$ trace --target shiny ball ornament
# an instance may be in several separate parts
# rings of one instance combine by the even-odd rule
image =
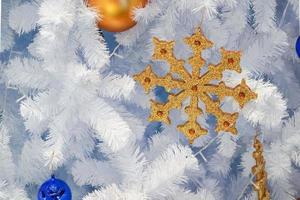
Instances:
[[[98,27],[101,29],[112,32],[121,32],[129,29],[135,25],[136,23],[132,17],[133,17],[133,12],[135,8],[140,8],[144,7],[147,3],[147,0],[86,0],[88,6],[92,8],[97,12],[99,16]]]
[[[68,185],[63,181],[59,179],[56,179],[54,175],[52,175],[51,179],[50,179],[43,183],[39,190],[38,195],[38,200],[72,200],[72,196],[71,191]]]
[[[298,57],[300,58],[300,36],[299,36],[296,42],[296,46],[295,47]]]

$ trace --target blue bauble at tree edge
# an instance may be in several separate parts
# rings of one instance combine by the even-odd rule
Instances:
[[[72,196],[71,191],[68,185],[63,181],[59,179],[56,179],[54,175],[52,175],[51,179],[50,179],[43,183],[39,189],[38,196],[38,200],[72,200]]]
[[[300,36],[298,36],[298,38],[296,42],[296,46],[295,46],[298,57],[300,58]]]

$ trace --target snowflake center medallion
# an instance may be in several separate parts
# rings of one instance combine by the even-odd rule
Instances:
[[[227,86],[221,80],[223,76],[223,71],[230,70],[241,73],[240,62],[241,53],[238,51],[229,51],[221,48],[222,59],[219,64],[215,65],[209,64],[207,72],[200,76],[200,69],[205,66],[205,61],[201,56],[201,52],[205,49],[212,47],[213,43],[206,38],[198,28],[192,36],[185,38],[185,43],[192,48],[193,54],[188,61],[192,68],[191,74],[184,68],[185,61],[176,58],[173,53],[175,41],[163,41],[153,37],[154,49],[153,59],[165,61],[170,65],[170,71],[163,77],[158,77],[152,70],[150,65],[142,72],[134,76],[135,80],[140,82],[147,93],[156,86],[163,86],[168,91],[179,88],[180,92],[170,94],[167,102],[163,104],[155,101],[151,99],[151,114],[149,118],[150,121],[161,121],[170,125],[169,112],[173,109],[180,109],[184,100],[190,97],[190,105],[184,108],[188,116],[188,120],[183,124],[177,127],[188,139],[190,143],[200,136],[207,134],[207,130],[203,128],[197,121],[197,117],[203,114],[203,110],[197,105],[200,100],[204,103],[206,112],[213,115],[217,118],[216,132],[222,131],[237,134],[235,126],[238,117],[238,113],[227,113],[221,110],[221,101],[227,96],[232,96],[239,104],[242,107],[251,100],[256,98],[257,96],[246,84],[245,80],[242,80],[240,84],[233,88]],[[218,80],[219,84],[210,84],[214,80]],[[177,74],[181,78],[174,78],[172,74]],[[216,95],[218,99],[213,99],[211,95]]]

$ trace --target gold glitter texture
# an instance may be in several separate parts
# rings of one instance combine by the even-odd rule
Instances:
[[[252,172],[255,176],[256,179],[254,185],[254,190],[257,192],[258,196],[258,200],[270,200],[270,194],[267,187],[267,174],[265,170],[265,161],[263,155],[263,145],[256,136],[254,142],[253,146],[255,149],[255,151],[253,153],[253,158],[255,159],[256,163],[256,165],[252,167]]]
[[[185,38],[185,43],[193,50],[193,55],[189,58],[188,62],[192,68],[191,74],[184,68],[185,61],[176,58],[173,53],[175,41],[163,41],[153,37],[154,49],[153,60],[165,61],[169,64],[170,68],[169,72],[163,77],[158,77],[152,70],[151,65],[147,66],[145,70],[134,76],[134,79],[140,83],[147,93],[156,86],[162,86],[168,91],[175,89],[180,91],[177,93],[170,93],[169,97],[167,102],[163,104],[152,100],[151,103],[151,114],[149,118],[150,121],[160,121],[170,125],[169,112],[173,109],[180,109],[184,100],[190,97],[190,105],[185,108],[188,118],[187,122],[177,127],[188,139],[190,143],[200,136],[207,134],[207,130],[203,128],[197,121],[197,117],[204,113],[198,106],[198,102],[201,101],[205,104],[206,112],[214,115],[217,119],[216,132],[222,131],[229,132],[233,134],[238,134],[235,125],[238,117],[238,113],[227,113],[222,111],[220,107],[221,101],[227,96],[232,96],[239,104],[242,107],[251,100],[256,98],[257,96],[246,84],[244,80],[234,88],[227,87],[224,82],[220,81],[223,75],[223,71],[227,70],[231,70],[241,73],[240,62],[241,53],[238,51],[228,51],[221,47],[221,52],[222,58],[220,63],[216,65],[209,64],[207,72],[201,76],[200,72],[201,68],[205,66],[205,61],[201,56],[202,51],[208,48],[212,47],[213,43],[206,38],[198,28],[192,36]],[[218,80],[219,84],[210,84],[214,80]],[[213,99],[211,95],[215,95],[219,99]],[[174,78],[174,74],[177,74],[176,78]]]

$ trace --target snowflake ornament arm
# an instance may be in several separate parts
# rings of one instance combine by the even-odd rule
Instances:
[[[185,108],[188,118],[187,122],[177,127],[188,139],[190,143],[200,136],[207,134],[207,130],[203,128],[197,121],[197,117],[203,114],[203,110],[198,106],[199,101],[204,102],[206,112],[214,115],[217,119],[216,132],[225,131],[234,134],[238,134],[235,125],[238,117],[238,113],[227,113],[221,110],[221,101],[227,96],[232,96],[239,104],[242,107],[251,100],[256,98],[257,96],[246,84],[245,80],[242,80],[240,84],[233,88],[228,87],[221,80],[223,75],[223,71],[230,70],[241,73],[240,62],[241,53],[238,51],[228,51],[221,47],[222,58],[220,63],[216,65],[209,64],[206,74],[200,75],[200,69],[205,66],[205,61],[201,56],[202,51],[208,48],[212,47],[213,43],[206,38],[198,28],[192,36],[185,38],[185,43],[192,49],[193,54],[188,61],[192,68],[191,75],[184,66],[185,62],[176,58],[173,53],[175,42],[162,41],[156,38],[153,39],[154,47],[153,59],[165,61],[170,65],[170,72],[163,77],[158,77],[152,70],[150,65],[142,72],[134,76],[135,80],[139,81],[147,93],[157,85],[165,87],[168,92],[178,88],[180,92],[170,94],[167,102],[163,104],[152,100],[151,103],[151,114],[149,118],[150,121],[161,121],[170,124],[169,113],[171,109],[180,109],[184,100],[190,97],[190,105]],[[218,80],[219,84],[210,84],[214,80]],[[217,100],[213,99],[211,95],[219,96]],[[179,78],[174,78],[173,74],[179,75]]]

